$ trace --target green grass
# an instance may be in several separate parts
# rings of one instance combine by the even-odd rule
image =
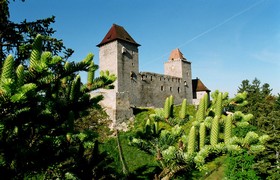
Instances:
[[[212,161],[205,164],[206,168],[206,170],[199,171],[197,170],[193,170],[192,177],[193,175],[192,179],[201,180],[219,180],[224,178],[224,173],[225,165],[226,155],[224,155],[216,158]]]
[[[153,167],[158,165],[157,164],[154,157],[142,151],[135,147],[129,145],[129,142],[128,137],[132,135],[131,132],[121,132],[120,134],[119,132],[119,137],[121,144],[124,156],[124,159],[127,164],[128,168],[128,171],[131,173],[136,171],[140,173],[138,170],[144,166],[149,167],[151,167],[145,170],[149,171],[153,171]],[[112,137],[105,142],[100,146],[101,151],[105,151],[109,152],[109,156],[110,156],[114,159],[113,166],[117,168],[118,173],[122,173],[122,165],[119,156],[116,137]]]

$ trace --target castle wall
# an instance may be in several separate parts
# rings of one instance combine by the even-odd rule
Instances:
[[[166,75],[178,77],[182,78],[182,81],[184,85],[184,89],[186,93],[185,96],[187,97],[185,97],[189,103],[192,103],[193,94],[192,93],[192,78],[191,63],[185,60],[181,59],[177,60],[170,60],[164,63],[164,74]]]
[[[173,58],[164,64],[164,74],[160,74],[149,72],[139,72],[138,45],[122,27],[114,25],[99,45],[99,63],[100,71],[104,71],[108,70],[111,74],[115,74],[118,78],[114,83],[115,88],[110,90],[100,89],[99,93],[103,95],[104,99],[100,103],[105,109],[107,113],[113,121],[113,126],[125,122],[133,116],[133,112],[131,107],[163,107],[166,98],[173,94],[175,104],[180,104],[185,97],[190,105],[193,97],[192,90],[191,63],[186,60],[183,56],[179,54],[180,58],[175,60]],[[176,53],[180,53],[179,49]]]
[[[134,46],[129,43],[122,41],[113,41],[105,45],[100,47],[99,59],[101,60],[99,64],[101,70],[105,71],[108,70],[111,74],[115,74],[117,76],[117,80],[113,84],[115,89],[108,90],[104,89],[100,89],[100,93],[105,97],[100,103],[102,107],[104,107],[107,113],[113,121],[113,125],[116,124],[120,124],[124,121],[134,116],[133,115],[130,103],[130,91],[134,91],[138,87],[131,86],[130,81],[130,76],[131,72],[138,72],[138,66],[139,68],[138,59],[138,48]]]
[[[180,60],[170,60],[164,63],[164,74],[166,75],[178,77],[182,78],[183,71],[182,68],[182,61]]]
[[[118,47],[118,42],[116,41],[114,41],[107,44],[105,45],[107,46],[101,46],[99,49],[99,67],[100,71],[105,71],[107,70],[112,74],[118,75]],[[115,91],[116,93],[118,90],[118,81],[116,81],[112,84],[114,85],[114,89],[112,92]],[[112,93],[111,92],[110,90],[108,93]]]
[[[131,79],[133,82],[137,90],[131,93],[130,102],[132,106],[143,107],[163,107],[166,97],[173,95],[175,104],[180,104],[184,98],[187,98],[188,103],[192,103],[192,91],[187,87],[185,85],[182,78],[171,76],[154,73],[148,72],[141,72]]]
[[[197,92],[196,93],[196,97],[197,98],[193,99],[193,104],[197,106],[199,105],[200,101],[204,96],[204,95],[208,93],[207,91],[199,91]]]
[[[131,44],[124,41],[119,41],[118,46],[117,45],[118,50],[117,51],[119,52],[117,58],[118,58],[117,65],[117,78],[118,84],[118,92],[134,91],[134,85],[133,87],[130,80],[130,76],[132,73],[136,73],[135,74],[139,72],[138,51],[138,50],[137,46]]]

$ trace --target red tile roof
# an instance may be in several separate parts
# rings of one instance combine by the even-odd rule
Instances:
[[[181,59],[186,60],[186,59],[178,48],[176,49],[174,49],[171,53],[169,59],[170,60],[177,60]]]
[[[140,46],[140,44],[136,43],[136,42],[128,33],[123,27],[115,24],[113,24],[111,28],[108,32],[104,38],[97,46],[99,47],[110,42],[117,40],[122,40],[128,42],[129,42],[138,46]]]
[[[203,84],[201,80],[197,78],[198,79],[194,79],[193,78],[192,83],[193,92],[204,91],[210,92],[210,90]]]

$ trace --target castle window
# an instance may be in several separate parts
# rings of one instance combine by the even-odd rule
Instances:
[[[151,75],[151,77],[151,82],[153,79]]]
[[[134,63],[132,63],[132,67],[134,67]]]
[[[160,80],[161,82],[161,78],[160,76]]]
[[[174,88],[170,87],[170,91],[174,90],[172,89]]]
[[[161,91],[164,91],[164,87],[162,85],[161,87]]]
[[[133,73],[131,70],[130,75],[130,79],[133,79],[134,74]]]
[[[178,93],[180,93],[180,87],[177,88]]]

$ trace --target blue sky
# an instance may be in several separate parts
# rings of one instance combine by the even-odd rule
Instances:
[[[75,50],[74,54],[70,59],[71,61],[83,59],[90,51],[95,54],[94,61],[99,63],[97,46],[114,23],[123,26],[134,39],[140,44],[139,51],[140,71],[163,73],[163,64],[168,58],[171,51],[178,47],[186,58],[192,62],[192,76],[200,78],[208,88],[213,91],[217,89],[224,92],[229,92],[231,96],[236,94],[238,87],[244,79],[252,80],[256,77],[263,83],[269,83],[275,95],[280,92],[280,0],[162,0],[145,1],[141,0],[82,0],[78,1],[70,0],[28,0],[24,3],[18,0],[10,3],[10,13],[12,21],[20,22],[26,19],[30,21],[55,15],[57,20],[52,26],[56,30],[55,37],[63,40],[66,46]]]

